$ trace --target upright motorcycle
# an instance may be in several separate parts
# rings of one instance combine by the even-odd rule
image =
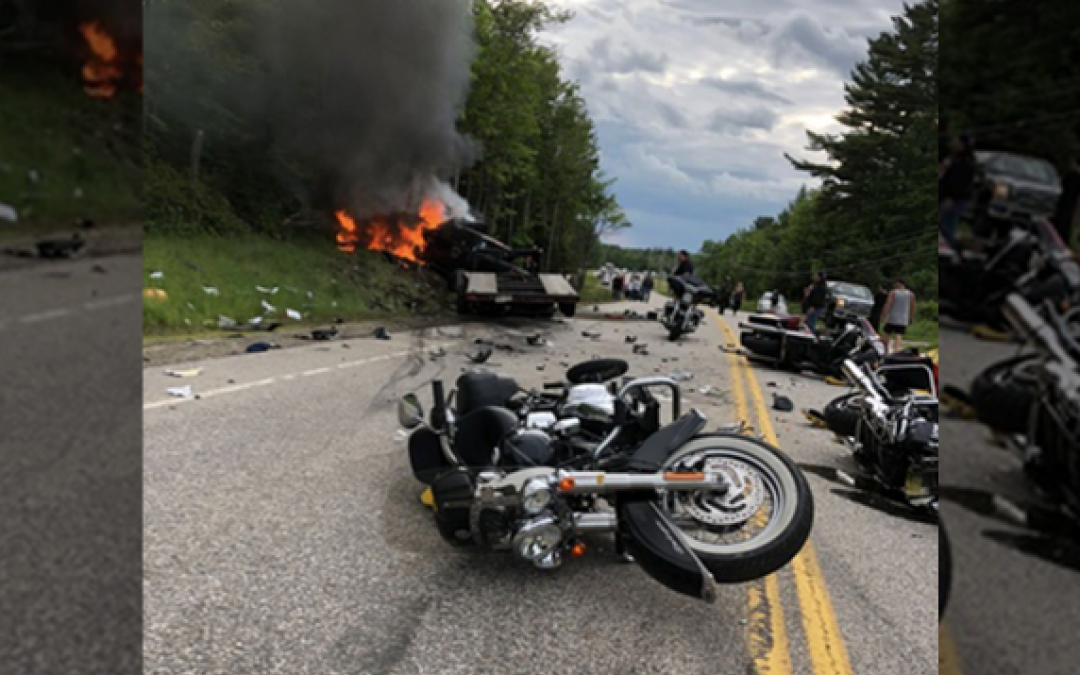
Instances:
[[[704,281],[689,275],[683,276],[669,276],[668,283],[673,299],[666,302],[660,317],[660,323],[667,329],[670,342],[676,341],[683,335],[696,332],[704,315],[697,305],[717,302],[717,295]]]
[[[431,487],[437,530],[449,543],[507,550],[543,569],[558,568],[566,558],[585,554],[588,535],[614,534],[617,550],[640,565],[647,574],[674,591],[714,603],[717,584],[746,582],[766,576],[786,565],[807,541],[813,522],[813,499],[804,475],[784,453],[756,439],[732,434],[704,432],[707,420],[697,409],[681,415],[679,385],[668,378],[635,378],[612,393],[611,430],[597,443],[573,442],[579,430],[581,407],[564,409],[548,431],[526,427],[517,413],[489,404],[458,416],[446,405],[442,382],[432,382],[433,408],[426,422],[418,397],[411,393],[399,402],[399,422],[412,431],[407,448],[415,478]],[[651,390],[655,386],[669,390],[674,422],[660,427]],[[595,394],[589,409],[607,409]]]

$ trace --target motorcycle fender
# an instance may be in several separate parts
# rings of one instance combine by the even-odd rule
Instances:
[[[715,580],[689,545],[685,536],[653,501],[624,501],[619,504],[619,518],[620,526],[628,552],[634,556],[635,560],[648,575],[666,587],[679,593],[711,603],[716,601]]]

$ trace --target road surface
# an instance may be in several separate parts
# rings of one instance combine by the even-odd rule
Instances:
[[[711,314],[699,334],[678,345],[666,343],[661,326],[647,322],[594,322],[584,306],[573,323],[539,325],[553,347],[529,347],[525,338],[540,329],[467,326],[461,338],[451,331],[389,340],[354,340],[183,364],[204,369],[194,378],[169,377],[160,366],[145,370],[145,653],[147,674],[431,675],[570,672],[596,675],[748,673],[836,675],[929,675],[937,672],[937,533],[934,525],[906,519],[886,503],[857,495],[828,477],[832,468],[851,465],[842,447],[794,413],[767,410],[773,392],[789,395],[798,407],[820,407],[844,391],[807,378],[755,368],[721,350],[736,322]],[[531,386],[558,379],[567,366],[594,356],[626,356],[637,375],[691,371],[686,397],[715,424],[746,419],[808,467],[818,509],[812,545],[789,567],[761,583],[723,587],[719,603],[710,606],[674,594],[614,557],[611,546],[594,548],[556,572],[541,572],[502,553],[451,550],[437,535],[398,439],[394,400],[415,389],[430,403],[427,382],[437,376],[451,382],[462,370],[478,336],[514,346],[514,352],[497,351],[485,367],[509,373]],[[650,356],[632,356],[627,333],[650,345]],[[172,398],[167,389],[188,384],[199,399]],[[446,357],[409,356],[444,348]],[[601,331],[596,341],[581,334],[588,330]],[[720,395],[701,394],[708,385]]]
[[[0,355],[4,383],[0,390],[0,496],[0,635],[0,671],[25,675],[64,673],[133,675],[139,671],[141,615],[141,423],[140,418],[141,258],[132,256],[27,265],[16,271],[0,272]]]
[[[1014,524],[989,506],[995,496],[1021,506],[1036,500],[1021,476],[1021,464],[1015,456],[994,444],[985,426],[949,418],[942,428],[942,470],[943,520],[951,541],[954,563],[954,586],[947,617],[948,634],[943,640],[943,648],[954,652],[954,664],[941,673],[1000,673],[1004,675],[1063,675],[1076,672],[1080,653],[1075,631],[1080,622],[1080,554],[1076,545]],[[983,342],[957,330],[942,329],[940,347],[945,356],[941,370],[942,382],[966,389],[977,374],[991,364],[1017,354],[1018,345]]]

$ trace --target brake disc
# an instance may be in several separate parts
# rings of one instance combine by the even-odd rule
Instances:
[[[765,499],[765,490],[759,477],[754,469],[745,463],[731,458],[710,458],[705,461],[705,471],[709,474],[720,474],[728,485],[728,491],[724,494],[712,492],[681,493],[678,498],[681,504],[695,520],[712,526],[729,526],[742,524],[749,520],[761,507]]]

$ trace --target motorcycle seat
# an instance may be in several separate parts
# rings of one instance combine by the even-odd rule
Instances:
[[[465,373],[458,378],[456,385],[457,390],[455,406],[458,416],[464,416],[478,409],[489,406],[503,407],[520,389],[518,383],[512,378],[494,373]]]
[[[495,406],[484,406],[468,413],[457,421],[453,442],[455,454],[469,467],[478,468],[490,467],[493,463],[494,451],[509,434],[519,428],[520,423],[518,417],[508,409]]]

